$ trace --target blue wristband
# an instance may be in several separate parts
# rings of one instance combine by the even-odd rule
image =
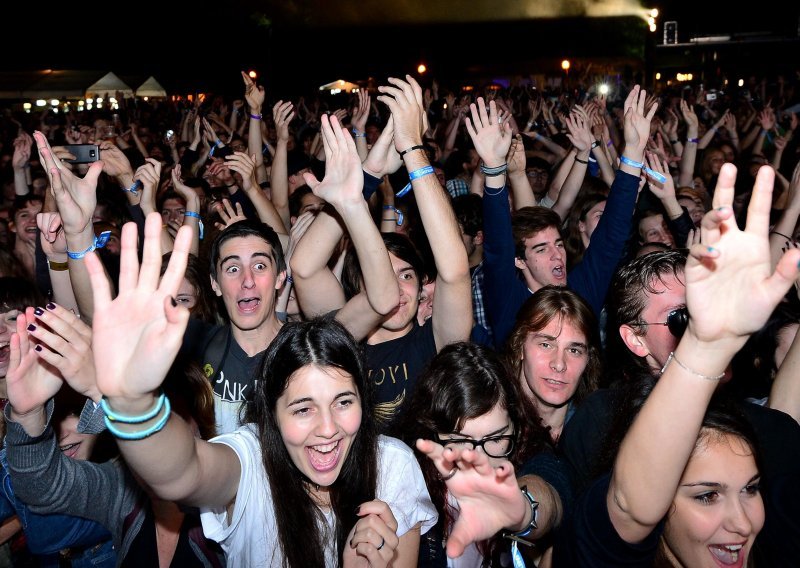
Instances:
[[[139,195],[138,194],[138,190],[142,189],[143,187],[143,183],[139,180],[135,180],[131,187],[129,188],[122,187],[123,191],[132,193],[135,196]]]
[[[409,173],[409,177],[412,181],[421,177],[434,173],[434,169],[432,166],[428,165],[413,171]],[[399,191],[395,196],[399,198],[404,196],[412,189],[412,184],[409,182],[404,188]]]
[[[166,400],[166,396],[162,391],[156,399],[156,404],[151,410],[140,416],[126,416],[115,413],[109,406],[105,397],[101,398],[100,405],[104,412],[107,419],[113,422],[117,422],[129,424],[137,424],[146,422],[156,417],[161,412]]]
[[[146,438],[162,430],[170,418],[171,412],[171,406],[168,399],[164,396],[164,401],[162,406],[164,410],[164,415],[152,426],[146,430],[134,432],[126,432],[119,430],[114,426],[114,422],[108,416],[104,416],[104,421],[107,428],[111,434],[120,439],[132,441],[141,440]]]
[[[664,184],[667,180],[666,176],[647,167],[644,167],[643,170],[647,176],[651,177],[660,183]]]
[[[640,169],[644,167],[644,163],[640,162],[637,162],[623,155],[621,156],[620,157],[620,162],[631,167]]]
[[[186,216],[198,219],[199,225],[199,239],[203,241],[204,235],[204,227],[202,219],[200,214],[196,212],[190,211],[185,211],[183,216]]]
[[[362,137],[366,137],[366,134],[367,133],[358,131],[356,128],[352,128],[351,130],[353,135],[355,138]]]
[[[93,243],[86,249],[84,251],[76,252],[67,251],[68,257],[72,259],[77,260],[84,258],[87,253],[104,247],[108,241],[111,235],[111,231],[104,231],[97,237],[95,237]]]
[[[402,226],[404,220],[404,216],[402,212],[394,206],[388,205],[384,205],[382,210],[393,210],[396,215],[396,222],[397,226]]]

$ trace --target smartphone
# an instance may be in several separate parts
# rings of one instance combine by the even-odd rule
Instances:
[[[171,143],[174,138],[174,131],[172,130],[167,130],[164,137],[164,141],[168,144]]]
[[[76,164],[89,163],[95,162],[100,159],[99,146],[91,144],[78,144],[76,145],[66,145],[62,147],[75,157],[77,157],[73,160],[65,160],[65,162]]]

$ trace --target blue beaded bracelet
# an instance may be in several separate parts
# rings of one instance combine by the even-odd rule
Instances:
[[[196,212],[190,211],[185,211],[183,216],[186,216],[198,219],[199,225],[199,239],[203,241],[204,235],[204,225],[200,214]]]
[[[84,258],[87,253],[104,247],[108,241],[111,235],[111,231],[103,231],[100,235],[95,237],[93,243],[88,248],[83,251],[77,252],[67,251],[68,257],[72,259],[77,260]]]
[[[134,432],[127,432],[119,430],[114,426],[114,422],[106,415],[104,418],[105,425],[111,434],[120,439],[132,441],[141,440],[161,431],[169,420],[171,413],[171,406],[168,399],[164,396],[164,401],[162,406],[165,414],[152,426],[146,430]]]

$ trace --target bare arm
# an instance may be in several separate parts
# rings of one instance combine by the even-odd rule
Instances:
[[[436,288],[436,306],[432,319],[434,339],[438,350],[450,342],[467,340],[472,327],[472,305],[470,275],[467,257],[458,226],[447,192],[442,188],[435,176],[430,174],[412,179],[412,188],[415,194],[422,222],[429,239],[437,271]],[[391,86],[378,87],[382,94],[378,99],[386,104],[392,112],[395,132],[395,148],[400,152],[421,144],[423,119],[422,90],[416,81],[407,74],[406,81],[390,78]],[[409,172],[415,172],[430,166],[425,151],[415,150],[403,154],[403,160]],[[496,121],[496,108],[494,114]]]
[[[270,173],[270,183],[272,202],[286,226],[290,226],[290,216],[288,204],[289,193],[288,178],[287,147],[289,136],[288,126],[295,115],[291,102],[278,101],[273,108],[273,116],[278,137]]]

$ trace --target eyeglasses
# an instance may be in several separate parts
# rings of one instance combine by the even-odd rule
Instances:
[[[502,458],[510,456],[514,449],[515,439],[515,435],[501,435],[488,437],[478,440],[466,438],[450,439],[443,439],[437,435],[438,440],[445,448],[462,449],[468,449],[472,450],[481,447],[487,456],[497,458]]]
[[[639,322],[640,325],[662,325],[667,326],[670,332],[674,337],[678,338],[682,337],[687,327],[689,318],[688,310],[685,306],[672,311],[668,314],[666,322]]]

